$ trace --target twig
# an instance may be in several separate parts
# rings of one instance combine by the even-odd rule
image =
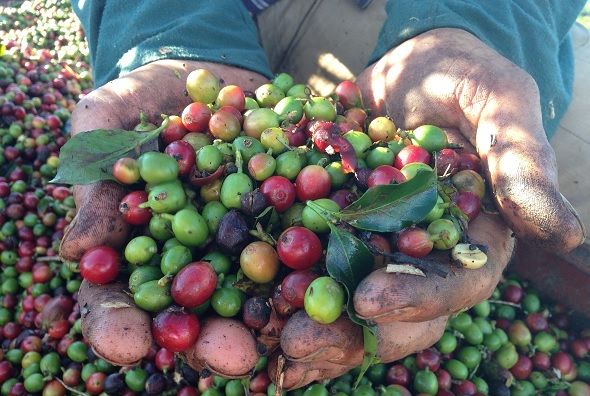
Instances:
[[[57,377],[53,378],[58,381],[63,386],[68,390],[74,393],[75,394],[83,396],[89,396],[88,394],[77,390],[65,384],[62,380]]]
[[[44,262],[62,261],[62,259],[58,256],[43,256],[35,259],[35,261]]]
[[[284,371],[285,359],[283,355],[281,354],[278,358],[277,365],[277,369],[275,381],[276,386],[275,389],[275,396],[281,396],[282,394],[283,385],[284,377]]]
[[[519,304],[514,303],[500,300],[495,300],[489,299],[488,302],[492,304],[496,304],[505,305],[511,306],[517,308],[521,308],[521,305]]]

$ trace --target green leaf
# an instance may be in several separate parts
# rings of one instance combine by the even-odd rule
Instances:
[[[436,174],[432,171],[419,171],[415,177],[406,182],[400,184],[382,185],[373,187],[366,191],[359,199],[336,215],[339,219],[348,223],[354,227],[369,231],[382,232],[395,232],[423,220],[437,202],[437,183]]]
[[[5,45],[3,44],[1,44],[0,47],[0,57],[5,55],[6,49]]]
[[[83,185],[105,180],[114,180],[112,173],[112,166],[119,159],[123,157],[138,157],[141,153],[141,146],[146,143],[155,139],[167,125],[166,119],[160,127],[152,131],[140,133],[133,131],[119,130],[121,129],[109,130],[99,129],[81,133],[74,136],[61,148],[59,158],[60,165],[56,176],[50,183],[74,184]]]
[[[326,267],[330,276],[339,282],[344,286],[348,296],[347,307],[347,313],[349,317],[353,322],[362,326],[363,328],[365,354],[359,375],[356,382],[355,387],[369,367],[378,361],[376,357],[377,349],[376,326],[358,317],[354,309],[352,296],[358,284],[372,271],[373,265],[373,257],[371,253],[364,243],[349,232],[340,229],[329,222],[331,231],[326,258]]]
[[[364,243],[352,234],[335,226],[330,224],[331,231],[329,241],[326,258],[326,267],[331,277],[340,282],[349,290],[353,292],[362,279],[372,272],[373,264],[373,257],[371,253]]]

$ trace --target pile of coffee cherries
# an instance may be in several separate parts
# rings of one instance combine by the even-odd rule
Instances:
[[[74,267],[62,264],[57,258],[62,233],[75,214],[70,188],[48,184],[59,166],[59,149],[67,141],[67,122],[76,102],[91,89],[84,39],[68,0],[48,0],[1,7],[0,27],[6,52],[0,59],[0,354],[0,394],[56,396],[70,394],[215,396],[219,395],[274,394],[275,389],[265,370],[266,358],[262,356],[250,381],[228,380],[217,376],[201,377],[170,350],[154,344],[147,356],[133,368],[117,368],[95,355],[82,335],[77,293],[81,278]],[[401,180],[398,173],[388,168],[375,172],[369,186],[369,175],[383,164],[402,171],[405,164],[394,162],[404,146],[428,147],[399,131],[388,118],[369,119],[357,100],[344,104],[349,82],[339,87],[339,100],[312,98],[313,104],[328,103],[337,110],[333,121],[344,135],[351,131],[363,132],[356,142],[349,134],[350,143],[358,149],[356,174],[342,172],[344,160],[329,150],[323,153],[307,144],[314,114],[295,122],[299,110],[258,104],[256,94],[245,93],[238,138],[212,134],[208,121],[204,129],[190,130],[189,115],[172,116],[161,138],[164,147],[177,140],[176,146],[192,146],[195,158],[189,173],[177,174],[190,209],[194,206],[207,225],[208,248],[181,243],[172,226],[178,211],[158,212],[151,208],[145,221],[133,209],[149,201],[150,185],[132,184],[133,190],[146,192],[146,196],[122,208],[122,215],[139,222],[135,235],[154,239],[157,251],[146,264],[140,264],[131,247],[128,261],[124,252],[117,252],[120,274],[138,272],[128,280],[133,291],[154,280],[170,288],[181,269],[173,268],[185,259],[187,247],[193,261],[206,261],[214,270],[217,288],[202,306],[183,311],[233,314],[254,330],[265,320],[247,315],[253,302],[268,302],[249,295],[270,293],[275,308],[287,316],[295,309],[305,308],[305,285],[326,275],[321,269],[327,236],[318,226],[317,216],[304,207],[296,186],[294,204],[280,212],[275,198],[272,211],[255,215],[231,204],[231,187],[241,191],[246,178],[232,177],[221,200],[221,189],[230,174],[239,174],[235,147],[239,147],[243,175],[249,177],[253,192],[272,177],[283,177],[297,185],[297,177],[307,165],[319,165],[328,172],[330,186],[327,198],[344,208],[371,186]],[[293,395],[407,395],[411,394],[588,395],[590,378],[589,334],[563,306],[539,300],[537,293],[520,280],[511,277],[500,285],[491,299],[452,319],[441,341],[433,347],[395,363],[372,365],[356,390],[351,389],[359,370],[286,394]],[[479,172],[478,158],[451,146],[440,150],[427,162],[459,190],[454,200],[437,204],[444,220],[455,203],[469,217],[480,207],[459,202],[474,201],[473,197],[457,199],[462,190],[481,196],[485,184],[467,170]],[[267,263],[260,273],[241,271],[241,251],[255,241],[268,243],[278,257],[278,269],[272,283],[255,283],[269,275]],[[298,261],[282,249],[281,234],[295,226],[294,240],[320,240],[320,255],[311,269],[293,268]],[[399,242],[403,233],[426,236],[428,221],[391,237],[373,233],[365,238],[382,252],[397,251],[419,258],[413,243]],[[245,222],[249,239],[240,252],[232,253],[217,235],[227,213]],[[309,92],[306,87],[298,84],[286,90],[286,95],[300,99],[305,115]],[[276,147],[271,136],[261,137],[267,127],[280,127],[286,135],[287,145],[279,132]],[[264,119],[275,117],[268,111],[259,111],[252,119],[245,113],[256,106],[278,114],[278,123]],[[222,101],[207,107],[211,118],[230,102]],[[463,189],[457,175],[469,175],[475,188]],[[216,175],[217,153],[210,147],[198,154],[207,145],[221,152],[223,169]],[[381,266],[389,260],[376,254],[374,266]],[[272,256],[267,245],[263,245],[262,257]],[[266,292],[255,285],[270,284],[274,287]],[[379,127],[391,132],[377,136]],[[281,88],[284,76],[274,81]],[[223,113],[214,119],[225,121]],[[334,110],[325,105],[327,115]],[[300,180],[316,176],[312,172]],[[245,150],[254,144],[252,154]]]

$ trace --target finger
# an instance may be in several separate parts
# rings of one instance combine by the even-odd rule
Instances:
[[[230,66],[206,62],[163,60],[145,65],[126,76],[109,83],[90,94],[79,102],[72,116],[72,134],[102,128],[107,129],[124,128],[131,129],[137,124],[140,111],[145,111],[154,121],[163,113],[173,114],[180,112],[191,100],[184,94],[186,77],[193,70],[199,68],[207,68],[223,80],[224,84],[233,84],[252,89],[266,81],[264,77],[256,73]],[[64,235],[60,252],[64,259],[77,261],[88,248],[104,244],[115,247],[120,247],[128,233],[129,227],[122,219],[118,211],[119,202],[125,194],[124,188],[114,183],[100,183],[84,186],[75,186],[74,193],[78,214]]]
[[[230,378],[239,378],[248,376],[254,368],[259,358],[256,341],[250,332],[242,323],[237,320],[217,317],[206,318],[202,323],[199,337],[194,347],[183,354],[189,364],[195,369],[200,371],[205,369],[212,373]]]
[[[477,131],[477,148],[484,162],[488,178],[493,188],[494,196],[500,211],[509,225],[520,238],[530,240],[547,249],[559,252],[568,252],[583,243],[586,236],[586,231],[579,215],[559,191],[555,155],[547,140],[541,120],[538,91],[535,83],[530,77],[522,80],[522,84],[530,85],[528,91],[515,90],[510,81],[501,84],[493,96],[489,99],[481,113]]]
[[[559,252],[567,252],[583,243],[586,233],[581,218],[559,191],[554,153],[548,143],[543,126],[538,88],[532,77],[466,31],[448,28],[432,30],[407,41],[391,51],[359,76],[358,82],[366,94],[367,103],[377,111],[391,115],[400,126],[411,129],[423,124],[432,123],[443,127],[456,126],[477,147],[500,210],[505,220],[519,237],[533,241],[548,249]],[[546,109],[549,118],[553,109]]]
[[[361,364],[363,359],[363,340],[360,326],[354,325],[344,315],[331,325],[323,325],[315,322],[300,310],[290,320],[283,332],[281,345],[284,349],[273,355],[269,362],[269,377],[275,381],[279,365],[278,360],[281,355],[285,358],[283,369],[283,388],[288,389],[298,388],[315,381],[336,377]],[[381,362],[390,362],[426,348],[437,342],[445,328],[446,317],[441,317],[432,321],[416,323],[392,322],[379,326],[377,331],[378,347],[378,357]]]
[[[74,196],[78,210],[76,215],[66,230],[62,239],[60,249],[60,256],[66,260],[76,261],[91,247],[102,245],[107,245],[116,248],[121,247],[126,240],[130,227],[123,219],[119,211],[118,205],[126,192],[122,186],[112,182],[100,182],[94,184],[74,187]]]
[[[149,315],[135,306],[131,297],[122,291],[127,287],[122,283],[115,283],[104,285],[95,285],[83,280],[79,290],[78,297],[82,322],[82,333],[96,353],[104,359],[117,365],[132,365],[147,355],[152,344],[151,319]]]
[[[304,311],[300,310],[292,315],[281,332],[281,346],[282,354],[286,359],[284,370],[285,374],[283,385],[284,389],[298,388],[316,380],[335,377],[360,364],[363,358],[363,337],[361,327],[352,323],[345,315],[340,316],[336,321],[328,325],[321,324],[311,319]],[[271,360],[269,374],[274,381],[279,357],[276,353]]]
[[[100,182],[88,185],[80,185],[74,186],[74,198],[76,203],[77,213],[65,232],[61,242],[60,254],[65,260],[78,261],[85,251],[94,246],[107,245],[117,248],[123,244],[129,231],[130,226],[124,222],[119,212],[119,204],[126,192],[125,187],[113,182]],[[78,103],[71,119],[73,135],[86,131],[102,128],[108,129],[121,128],[123,123],[122,109],[128,110],[121,96],[114,97],[106,92],[105,87],[93,92]]]
[[[473,242],[488,245],[488,259],[485,266],[476,270],[460,268],[454,265],[450,266],[450,259],[448,251],[437,252],[428,257],[440,261],[440,265],[449,267],[450,273],[444,278],[430,274],[425,277],[395,273],[387,273],[382,269],[373,272],[358,285],[354,297],[355,310],[361,317],[373,320],[379,324],[386,323],[393,320],[419,322],[433,319],[443,315],[447,315],[473,305],[490,296],[500,279],[501,275],[511,256],[515,240],[498,215],[482,213],[470,223],[468,235]]]
[[[437,342],[443,334],[447,321],[448,317],[442,316],[431,320],[417,323],[405,322],[390,322],[378,326],[378,349],[380,361],[386,363],[398,360],[416,352],[423,350],[431,346]]]
[[[328,325],[320,324],[309,317],[304,310],[298,310],[287,322],[281,334],[281,348],[283,352],[290,360],[305,362],[320,360],[340,364],[350,365],[362,360],[363,338],[361,327],[351,322],[346,315],[342,315],[334,322]]]
[[[300,388],[315,381],[319,381],[326,379],[335,378],[347,372],[355,366],[348,366],[324,361],[318,362],[298,362],[285,360],[282,373],[282,387],[286,390],[290,390]],[[281,365],[278,363],[281,356],[280,350],[270,356],[268,370],[270,379],[276,383],[278,379],[277,376],[277,368]]]

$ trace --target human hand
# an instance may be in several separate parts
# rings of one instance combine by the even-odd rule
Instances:
[[[366,105],[379,113],[388,114],[401,128],[412,129],[423,124],[432,124],[449,129],[455,129],[475,147],[481,159],[492,193],[503,219],[519,238],[538,243],[543,248],[566,253],[583,243],[586,231],[576,211],[559,192],[555,155],[547,140],[543,127],[538,88],[532,77],[466,31],[447,28],[433,30],[411,39],[385,54],[383,58],[362,73],[357,82],[363,91]]]
[[[163,60],[148,64],[92,92],[80,102],[72,116],[72,134],[100,128],[111,129],[120,128],[130,130],[138,123],[138,117],[141,110],[154,122],[162,114],[179,114],[191,99],[184,93],[186,77],[190,71],[199,68],[206,68],[223,80],[225,84],[234,84],[252,91],[267,80],[256,73],[233,67],[213,63],[175,60]],[[135,307],[133,299],[123,292],[127,285],[120,283],[98,286],[83,282],[79,295],[79,301],[81,308],[83,333],[97,353],[108,360],[120,365],[128,365],[137,361],[147,354],[152,343],[150,315]],[[129,225],[122,220],[118,208],[120,200],[127,192],[123,186],[109,181],[82,186],[74,186],[74,194],[78,212],[64,236],[60,250],[61,256],[67,260],[77,261],[87,249],[100,245],[108,245],[117,248],[122,247],[127,240]],[[245,375],[253,368],[257,360],[256,342],[244,326],[233,320],[213,318],[202,323],[201,340],[209,341],[213,338],[227,336],[227,341],[207,344],[199,343],[187,353],[189,364],[198,369],[208,367],[211,371],[230,376]]]
[[[519,237],[536,241],[546,248],[567,252],[582,243],[586,233],[576,212],[559,192],[554,154],[548,143],[543,129],[538,88],[530,76],[469,33],[456,29],[436,29],[409,40],[385,54],[380,60],[365,70],[357,79],[366,105],[378,114],[389,115],[400,128],[411,129],[424,124],[432,124],[445,128],[454,142],[477,149],[502,218],[496,215],[482,213],[469,225],[469,237],[474,241],[487,244],[489,248],[487,265],[479,270],[456,269],[446,278],[388,274],[383,270],[375,271],[360,283],[354,296],[354,306],[359,316],[378,323],[378,355],[382,362],[390,362],[432,345],[442,334],[448,315],[475,304],[491,294],[511,256],[514,244],[505,221]],[[285,389],[300,387],[312,381],[335,377],[360,364],[363,357],[363,341],[361,329],[343,317],[327,327],[316,323],[300,311],[287,322],[281,336],[281,352],[286,358],[284,384]],[[271,378],[275,377],[278,352],[271,365]]]
[[[509,230],[498,214],[481,213],[469,224],[468,237],[472,242],[488,245],[488,260],[485,266],[477,270],[452,267],[446,278],[430,275],[423,277],[411,275],[387,273],[382,269],[374,271],[358,285],[354,297],[354,306],[358,316],[377,323],[378,357],[381,362],[390,362],[427,348],[437,342],[445,328],[448,316],[465,308],[470,307],[490,296],[501,277],[502,272],[510,260],[514,246],[514,241]],[[283,385],[285,389],[299,388],[313,381],[336,377],[361,364],[364,352],[362,328],[354,324],[344,315],[332,324],[324,325],[315,322],[301,310],[290,317],[282,329],[280,337],[280,350],[271,357],[269,375],[275,381],[279,355],[285,358]],[[430,253],[427,259],[438,261],[448,269],[449,257],[447,250]],[[450,133],[450,141],[454,143],[462,141],[458,135]]]

